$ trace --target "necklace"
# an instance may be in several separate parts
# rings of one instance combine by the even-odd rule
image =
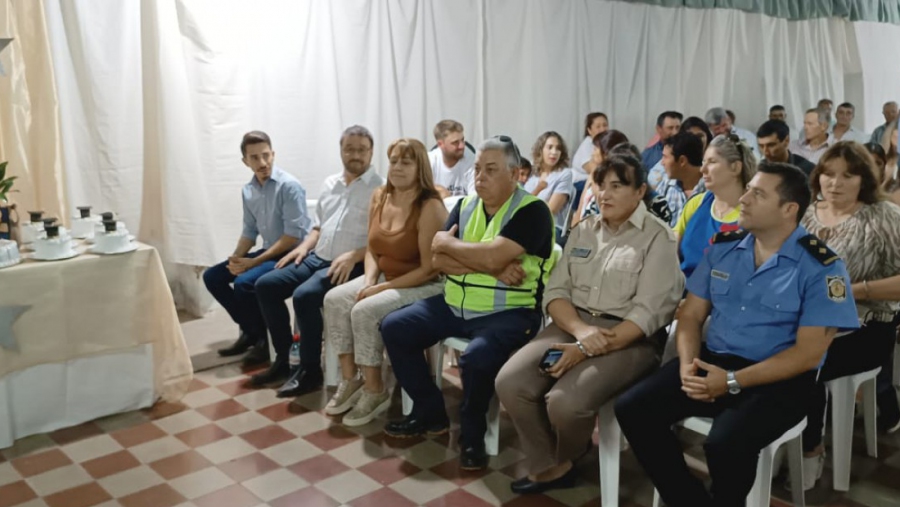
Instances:
[[[714,217],[721,221],[732,211],[738,206],[727,208],[723,211],[721,210],[723,203],[714,197],[712,209]],[[724,205],[727,206],[727,204]]]

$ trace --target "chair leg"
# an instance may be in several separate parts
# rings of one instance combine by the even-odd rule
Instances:
[[[485,436],[485,450],[488,455],[495,456],[499,455],[500,405],[499,399],[495,394],[490,403],[488,413],[486,416],[487,420],[487,430]]]
[[[341,379],[341,375],[338,356],[329,340],[324,340],[325,368],[324,374],[325,380],[325,385],[328,387],[337,386]]]
[[[873,378],[864,382],[862,386],[863,396],[864,422],[867,448],[867,452],[870,457],[877,458],[877,419],[876,412],[877,408],[876,399],[876,379]]]
[[[440,391],[442,389],[444,348],[443,344],[440,342],[431,349],[431,354],[434,370],[435,383]]]
[[[756,478],[752,488],[747,497],[746,507],[768,507],[770,504],[772,470],[774,459],[774,451],[770,446],[760,450],[757,466]]]
[[[834,489],[838,491],[848,491],[850,479],[850,464],[851,458],[855,400],[855,395],[849,378],[843,378],[829,383],[832,397],[831,401],[833,432],[833,453]]]
[[[619,481],[621,438],[621,431],[614,413],[613,402],[609,402],[601,407],[599,415],[599,456],[601,503],[602,507],[618,507],[619,495]]]
[[[413,402],[409,396],[406,391],[401,388],[402,407],[402,411],[404,416],[408,416],[411,412],[413,407]]]
[[[795,507],[805,507],[805,493],[803,489],[803,460],[802,437],[798,437],[787,442],[788,460],[790,474],[793,503]]]

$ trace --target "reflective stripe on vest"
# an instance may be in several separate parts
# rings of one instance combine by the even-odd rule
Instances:
[[[514,308],[537,308],[537,293],[546,282],[547,276],[554,263],[554,254],[548,259],[526,254],[521,256],[522,266],[526,273],[526,278],[521,287],[510,287],[492,276],[484,273],[476,273],[458,276],[449,275],[445,284],[445,300],[455,315],[465,318],[475,318]],[[491,242],[507,224],[518,210],[538,199],[518,187],[511,197],[498,211],[489,223],[483,209],[482,201],[475,195],[466,197],[461,204],[459,226],[460,235],[465,241],[478,242]],[[483,221],[484,230],[475,230],[481,226]]]

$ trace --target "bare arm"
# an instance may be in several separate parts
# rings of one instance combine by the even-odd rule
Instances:
[[[774,383],[780,381],[795,377],[801,374],[814,369],[818,366],[829,347],[836,333],[836,328],[816,327],[799,327],[795,345],[761,362],[735,372],[735,378],[743,388]]]
[[[895,301],[900,300],[900,275],[896,275],[888,278],[872,281],[867,281],[865,284],[860,282],[852,284],[851,289],[854,296],[857,301],[863,300],[878,301]]]
[[[500,273],[511,262],[525,253],[525,249],[519,244],[500,235],[490,242],[486,243],[465,242],[455,237],[456,225],[451,231],[438,232],[432,245],[433,254],[443,254],[452,258],[460,264],[477,272],[493,274]]]
[[[702,327],[711,309],[711,302],[689,292],[681,308],[677,327],[676,340],[678,354],[682,367],[692,363],[694,359],[699,358],[700,352]]]
[[[255,245],[255,240],[242,236],[241,236],[234,251],[232,255],[234,257],[243,257],[247,255],[252,247]]]

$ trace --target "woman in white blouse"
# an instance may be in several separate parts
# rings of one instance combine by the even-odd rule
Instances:
[[[900,207],[886,200],[876,176],[874,159],[863,145],[848,141],[836,143],[824,153],[810,177],[810,184],[814,195],[821,195],[823,199],[810,206],[801,222],[808,232],[817,236],[844,260],[852,282],[851,291],[856,301],[861,328],[833,341],[820,371],[816,397],[811,400],[803,441],[806,460],[804,464],[804,489],[812,488],[821,475],[824,458],[822,439],[827,401],[825,382],[881,367],[882,371],[877,380],[877,402],[880,414],[879,425],[889,433],[900,429],[900,407],[891,380],[893,352],[896,338],[897,312],[900,306]],[[826,290],[825,281],[817,290]]]
[[[591,112],[585,118],[584,132],[585,136],[572,158],[573,180],[576,184],[589,180],[590,171],[585,165],[591,160],[594,150],[593,140],[598,135],[609,130],[609,123],[608,118],[605,113],[599,112]]]
[[[567,215],[567,206],[571,201],[574,191],[572,171],[569,167],[569,156],[567,147],[561,135],[553,131],[548,131],[539,136],[533,147],[532,157],[533,161],[533,176],[523,185],[526,191],[546,202],[554,217],[557,234],[557,242],[561,238]]]

